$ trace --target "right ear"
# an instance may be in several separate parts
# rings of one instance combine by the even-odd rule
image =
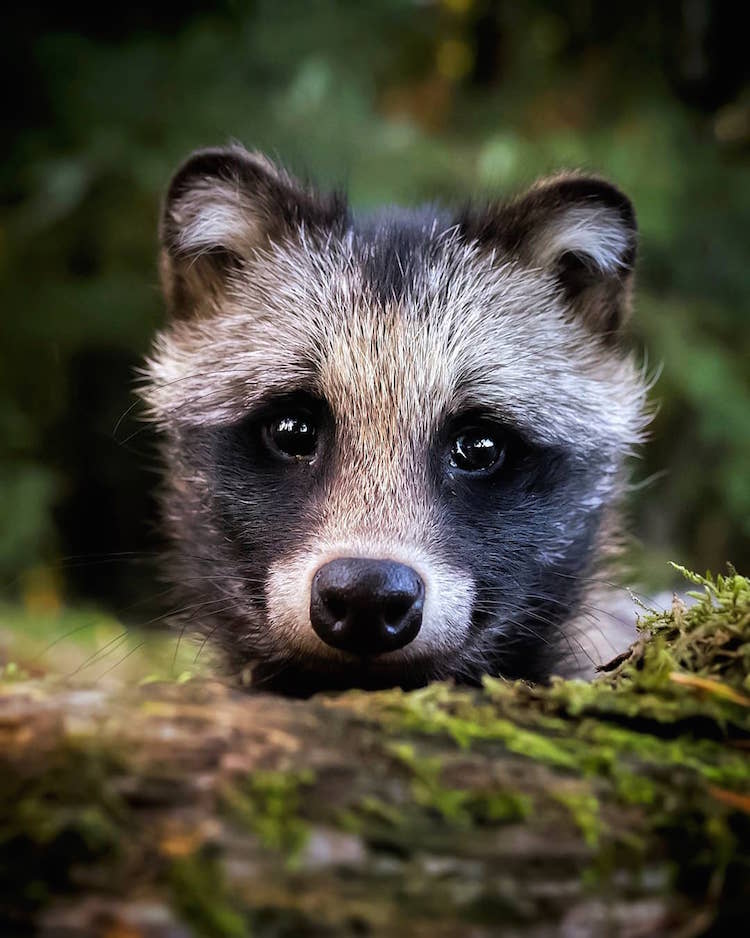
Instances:
[[[273,242],[280,242],[298,235],[304,229],[312,233],[318,230],[330,231],[346,225],[347,211],[344,201],[336,196],[323,196],[304,186],[263,156],[236,146],[195,151],[178,170],[171,181],[164,203],[160,227],[162,284],[170,313],[179,318],[209,315],[218,308],[233,273],[246,268],[258,252]]]
[[[467,212],[460,222],[464,235],[491,249],[501,248],[531,267],[545,271],[553,277],[570,312],[606,342],[616,342],[628,313],[637,242],[637,227],[634,209],[627,196],[610,183],[598,177],[569,173],[541,180],[522,196],[509,202],[489,206],[483,212]]]

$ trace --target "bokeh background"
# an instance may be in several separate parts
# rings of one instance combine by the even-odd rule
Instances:
[[[643,235],[632,341],[658,377],[652,396],[661,404],[629,498],[632,577],[648,590],[670,584],[669,558],[697,569],[750,568],[750,276],[750,95],[747,46],[740,4],[705,0],[654,2],[435,0],[263,0],[206,4],[183,0],[153,4],[18,4],[3,14],[3,149],[0,173],[0,597],[27,616],[95,606],[147,621],[160,593],[152,559],[160,544],[151,492],[157,482],[153,441],[139,418],[133,391],[135,369],[162,317],[155,262],[158,201],[173,168],[193,148],[235,139],[270,152],[296,171],[349,189],[355,207],[511,192],[544,172],[579,166],[607,174],[633,196]]]

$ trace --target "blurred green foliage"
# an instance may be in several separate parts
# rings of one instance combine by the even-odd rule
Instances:
[[[654,586],[662,558],[673,557],[696,569],[750,563],[750,355],[748,254],[750,219],[750,102],[741,29],[729,4],[534,2],[523,5],[472,0],[355,2],[237,1],[204,6],[194,3],[112,9],[18,10],[5,34],[7,80],[13,101],[0,177],[0,285],[0,589],[14,595],[39,567],[52,567],[68,554],[95,558],[92,567],[64,561],[57,585],[121,604],[146,579],[145,573],[118,580],[118,564],[95,566],[115,553],[149,554],[153,508],[145,493],[155,480],[139,468],[153,462],[133,405],[131,374],[161,318],[155,260],[159,198],[173,168],[194,147],[238,139],[331,186],[346,185],[355,207],[506,193],[546,172],[569,166],[597,170],[618,182],[635,201],[642,231],[642,253],[633,332],[651,370],[662,369],[652,395],[660,404],[649,445],[636,469],[631,525],[642,542],[636,566]]]

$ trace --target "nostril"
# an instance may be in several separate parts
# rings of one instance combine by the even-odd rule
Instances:
[[[344,620],[348,613],[348,605],[345,599],[336,593],[331,592],[323,596],[323,600],[332,619],[338,622]]]
[[[387,626],[394,627],[400,625],[402,621],[413,605],[413,599],[400,598],[396,598],[387,601],[383,607],[383,618]]]

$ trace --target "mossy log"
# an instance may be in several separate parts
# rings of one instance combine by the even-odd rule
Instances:
[[[210,679],[152,683],[129,689],[73,687],[54,679],[7,679],[0,684],[0,934],[116,938],[367,936],[447,938],[498,936],[685,936],[743,934],[750,911],[750,583],[733,576],[703,583],[704,597],[688,610],[678,601],[669,615],[651,618],[633,651],[593,684],[559,681],[544,689],[491,680],[479,691],[436,685],[420,691],[352,692],[297,701],[247,693]]]

